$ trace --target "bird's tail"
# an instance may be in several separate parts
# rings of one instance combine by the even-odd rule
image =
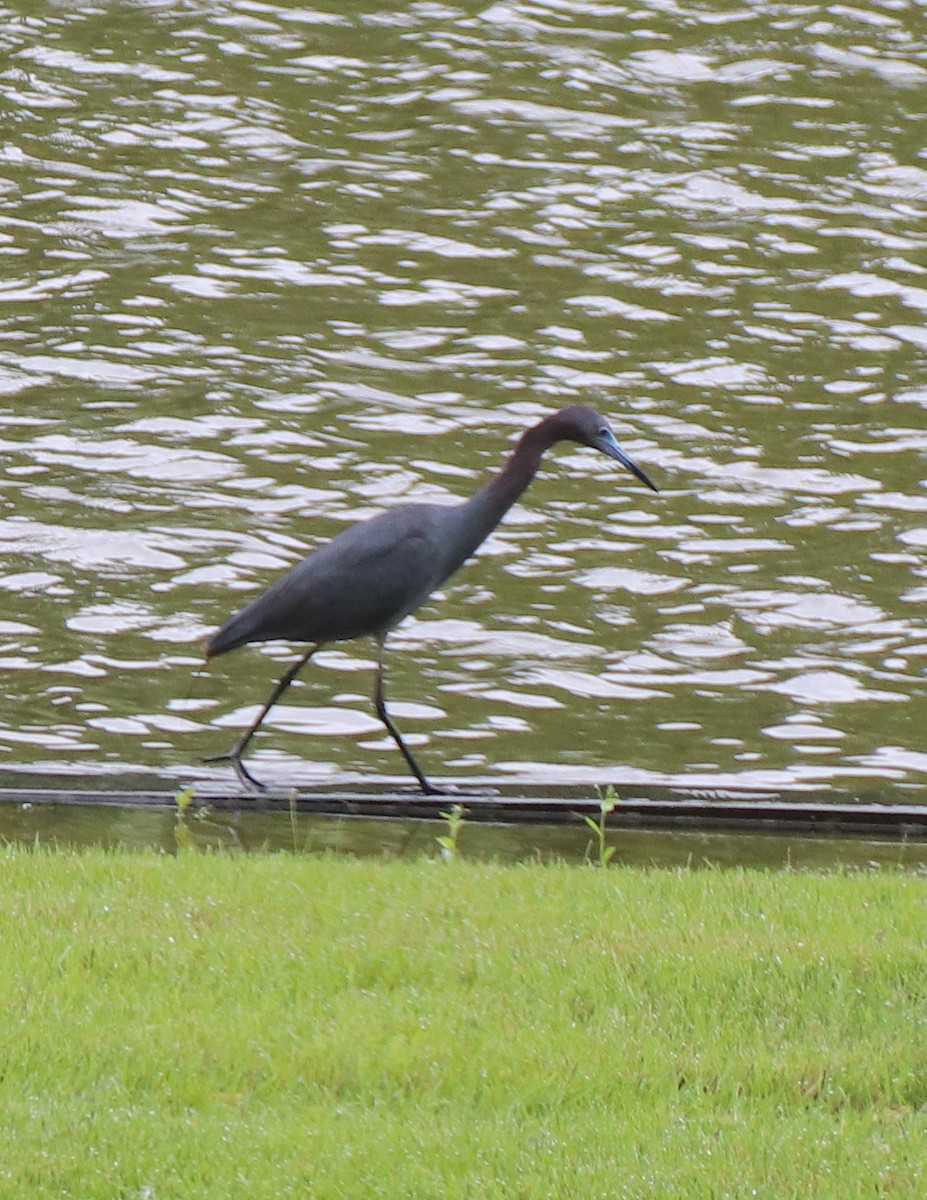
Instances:
[[[252,628],[252,623],[250,619],[244,620],[249,614],[247,608],[229,618],[221,628],[205,643],[204,653],[207,660],[242,646],[251,640]]]

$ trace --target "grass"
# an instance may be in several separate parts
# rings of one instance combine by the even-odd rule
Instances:
[[[167,1200],[312,1197],[505,1198],[917,1197],[927,1194],[927,969],[924,880],[899,874],[680,873],[528,866],[352,861],[310,857],[10,851],[0,857],[0,1197]]]

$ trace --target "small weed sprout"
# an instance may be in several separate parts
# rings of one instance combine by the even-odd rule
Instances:
[[[457,852],[457,844],[459,833],[465,822],[465,811],[463,806],[457,803],[449,810],[440,812],[440,816],[447,822],[448,830],[446,834],[436,838],[444,862],[451,862],[455,859]]]
[[[290,791],[288,799],[289,803],[289,814],[292,844],[292,850],[294,854],[299,852],[298,838],[297,833],[298,822],[297,803],[298,794],[295,788]]]
[[[607,845],[607,834],[606,823],[608,815],[614,811],[618,799],[617,794],[613,786],[609,785],[604,791],[597,789],[599,808],[598,817],[585,815],[583,819],[596,835],[597,843],[597,866],[606,868],[616,852],[616,847]]]
[[[177,851],[195,850],[195,843],[190,829],[186,822],[187,811],[190,807],[195,797],[195,790],[192,786],[175,793],[174,800],[176,811],[174,833]]]

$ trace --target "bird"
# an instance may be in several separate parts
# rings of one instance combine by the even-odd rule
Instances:
[[[572,405],[554,412],[524,431],[504,465],[467,500],[453,505],[415,503],[394,507],[353,525],[313,551],[243,609],[231,616],[207,642],[204,652],[208,660],[250,643],[278,640],[307,644],[308,648],[282,675],[254,721],[228,752],[210,756],[205,762],[230,761],[244,789],[264,789],[243,764],[244,753],[267,715],[312,656],[327,644],[371,636],[378,647],[373,705],[425,796],[446,792],[427,779],[386,709],[384,667],[386,635],[417,609],[472,556],[530,484],[547,449],[566,440],[597,450],[619,463],[654,492],[660,490],[619,444],[608,422],[588,405]]]

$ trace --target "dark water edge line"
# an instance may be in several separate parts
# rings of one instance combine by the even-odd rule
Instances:
[[[606,819],[607,828],[736,832],[779,835],[789,833],[827,837],[852,835],[927,842],[927,806],[841,800],[794,800],[767,792],[723,790],[716,795],[672,793],[672,789],[633,789],[646,794],[620,795]],[[571,788],[554,795],[526,788],[510,794],[478,795],[463,790],[438,796],[411,795],[390,789],[298,789],[247,794],[209,784],[196,784],[189,808],[225,813],[260,813],[291,812],[303,815],[442,821],[450,806],[463,805],[467,823],[549,826],[573,825],[601,811],[596,796],[570,794]],[[175,808],[179,787],[71,786],[65,785],[0,787],[0,806],[51,806],[153,810]]]

